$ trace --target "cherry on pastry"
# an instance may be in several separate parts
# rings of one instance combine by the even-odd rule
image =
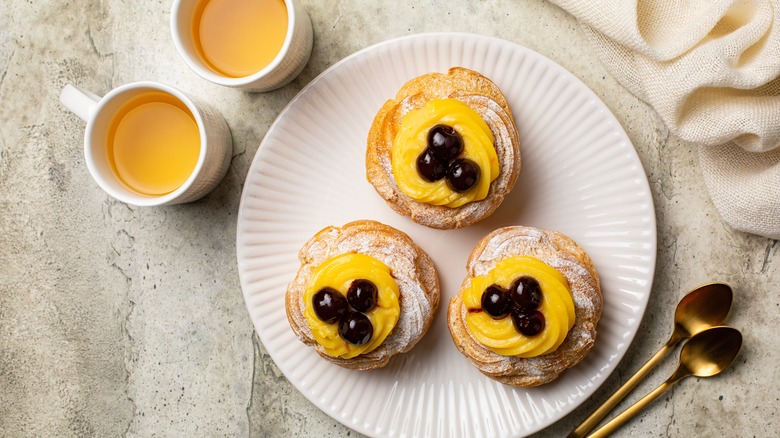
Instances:
[[[363,279],[353,280],[347,292],[347,301],[351,307],[360,312],[368,312],[372,310],[376,307],[378,298],[378,291],[376,285],[371,281]]]
[[[312,298],[313,309],[317,317],[324,322],[330,324],[342,319],[348,313],[348,306],[347,299],[338,291],[330,287],[324,287],[314,294]]]
[[[513,283],[510,289],[513,301],[514,301],[515,305],[528,311],[538,309],[542,301],[542,291],[538,282],[535,278],[528,276],[522,276]]]
[[[428,148],[436,159],[442,162],[446,162],[458,156],[463,149],[463,142],[461,136],[453,127],[441,124],[438,124],[431,128],[427,136]]]
[[[426,148],[423,152],[417,159],[417,170],[419,175],[425,180],[429,182],[435,182],[445,177],[447,169],[446,161],[442,162],[435,158],[430,149]]]
[[[347,316],[341,319],[338,328],[339,335],[346,341],[354,345],[360,346],[369,342],[373,334],[373,327],[368,317],[362,313],[358,312],[350,312]]]
[[[495,284],[488,287],[483,293],[481,299],[481,305],[483,310],[490,316],[495,319],[499,319],[508,315],[512,307],[512,301],[508,291]]]
[[[530,312],[514,306],[511,313],[514,325],[517,331],[526,336],[534,336],[542,332],[545,326],[545,319],[543,314],[537,310]]]
[[[480,169],[478,165],[471,160],[465,158],[461,158],[451,162],[447,170],[446,181],[451,190],[458,192],[465,192],[474,186],[478,181],[480,174]]]

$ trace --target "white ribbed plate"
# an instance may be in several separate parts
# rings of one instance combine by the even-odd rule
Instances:
[[[346,57],[314,80],[294,98],[269,130],[248,173],[238,217],[237,254],[240,278],[248,310],[263,344],[284,375],[314,404],[341,423],[370,436],[513,436],[530,434],[565,416],[595,391],[620,361],[633,338],[646,308],[654,271],[656,244],[654,208],[646,177],[631,142],[606,106],[578,79],[552,61],[528,49],[503,40],[470,34],[451,33],[414,35],[381,43]],[[366,181],[364,165],[367,132],[376,112],[408,79],[433,71],[443,72],[453,65],[475,69],[493,80],[507,96],[520,132],[523,167],[516,187],[492,217],[462,230],[439,231],[420,226],[394,213]],[[455,348],[446,325],[446,305],[461,283],[468,254],[477,241],[493,229],[514,223],[558,230],[572,237],[590,254],[601,277],[605,304],[595,347],[584,360],[553,383],[525,390],[499,384],[482,375]],[[284,291],[298,269],[297,251],[320,228],[360,219],[376,219],[406,232],[434,259],[441,279],[442,305],[429,332],[411,352],[394,358],[385,369],[363,372],[346,370],[325,361],[296,338],[288,324],[284,306]]]

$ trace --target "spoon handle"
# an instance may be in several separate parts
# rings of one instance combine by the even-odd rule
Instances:
[[[581,438],[585,436],[621,401],[634,389],[637,385],[674,347],[681,339],[673,336],[667,342],[661,349],[630,378],[598,408],[572,432],[568,436],[568,438]]]
[[[604,438],[608,436],[629,420],[650,403],[673,386],[680,379],[673,376],[658,387],[621,413],[591,434],[587,438]]]

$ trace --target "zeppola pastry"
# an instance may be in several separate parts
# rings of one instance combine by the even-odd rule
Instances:
[[[564,371],[582,360],[594,344],[596,337],[596,326],[600,318],[603,305],[599,279],[589,255],[572,240],[559,232],[519,226],[497,229],[477,243],[467,262],[467,275],[457,295],[451,299],[448,310],[448,323],[453,340],[460,351],[484,374],[502,383],[518,386],[537,386],[554,380]]]
[[[391,207],[399,214],[410,216],[413,221],[432,228],[449,229],[464,227],[487,217],[499,206],[516,182],[521,166],[519,138],[508,102],[498,87],[489,79],[474,71],[456,66],[445,74],[431,73],[410,80],[398,92],[395,98],[386,102],[375,117],[368,135],[366,158],[366,174],[368,180]]]
[[[323,358],[346,368],[364,370],[384,367],[393,355],[411,350],[429,328],[440,299],[439,281],[431,258],[403,232],[375,221],[364,220],[349,223],[341,227],[330,226],[320,231],[305,244],[299,253],[300,268],[293,282],[288,285],[285,302],[288,319],[294,332],[301,341],[313,347]]]

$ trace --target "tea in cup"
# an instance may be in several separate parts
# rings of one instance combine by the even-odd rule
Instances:
[[[299,74],[309,59],[313,41],[311,22],[306,12],[297,0],[175,0],[171,16],[171,29],[175,46],[186,63],[201,77],[218,84],[254,91],[266,91],[283,86]]]
[[[103,99],[68,84],[63,90],[60,99],[64,106],[87,122],[85,137],[85,155],[87,166],[93,178],[103,190],[113,197],[129,204],[143,206],[172,204],[193,201],[210,192],[224,176],[230,164],[232,140],[228,127],[221,115],[211,106],[167,85],[151,82],[140,82],[122,86],[110,92]]]

